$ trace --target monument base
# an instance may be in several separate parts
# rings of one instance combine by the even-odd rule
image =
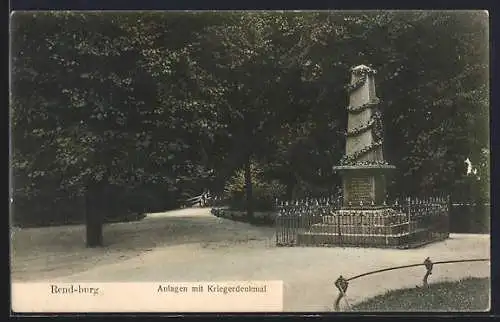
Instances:
[[[387,179],[394,166],[390,165],[353,165],[351,166],[337,166],[333,169],[338,172],[342,178],[343,208],[357,208],[359,209],[372,208],[373,206],[384,207],[384,202],[386,202],[386,189]]]
[[[297,234],[297,246],[350,246],[373,247],[384,247],[403,248],[416,247],[426,243],[448,238],[446,234],[438,236],[430,236],[430,234],[436,234],[426,229],[419,229],[416,222],[408,219],[407,215],[389,207],[381,208],[357,210],[353,209],[343,209],[336,211],[330,215],[323,216],[321,222],[312,225],[308,231]]]

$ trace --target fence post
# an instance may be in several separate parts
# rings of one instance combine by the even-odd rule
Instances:
[[[452,207],[452,204],[451,195],[448,195],[448,203],[447,201],[448,208],[446,209],[444,217],[445,217],[445,231],[444,233],[446,237],[448,237],[450,232],[450,215]]]
[[[408,236],[410,237],[412,232],[411,221],[411,199],[408,195],[406,202],[407,200],[407,211],[408,229]],[[408,243],[410,243],[410,238],[408,238]]]
[[[336,218],[337,220],[337,226],[338,238],[338,242],[340,246],[342,245],[342,241],[341,226],[341,214],[337,214]]]
[[[340,300],[345,297],[345,293],[348,287],[348,282],[341,274],[338,279],[335,281],[335,285],[339,291],[339,293],[335,302],[335,309],[336,311],[340,311]],[[350,305],[346,302],[348,305],[349,306]]]
[[[424,287],[428,287],[428,276],[432,274],[433,264],[433,263],[428,256],[424,261],[424,264],[426,269],[426,273],[424,276],[423,281],[423,285]]]
[[[279,218],[281,214],[280,215],[280,210],[278,207],[278,213],[275,218],[275,236],[276,234],[275,242],[276,246],[279,246]]]

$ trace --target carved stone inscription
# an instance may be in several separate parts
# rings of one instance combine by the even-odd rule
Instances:
[[[373,178],[369,176],[364,177],[353,177],[347,178],[345,188],[346,189],[345,194],[348,197],[346,201],[351,202],[353,206],[358,205],[361,200],[365,205],[375,199],[374,198],[374,191]]]

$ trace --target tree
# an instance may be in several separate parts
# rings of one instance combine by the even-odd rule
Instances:
[[[176,153],[185,147],[186,143],[176,135],[170,140],[164,141],[166,124],[172,117],[158,101],[156,81],[148,69],[140,67],[144,57],[140,47],[133,47],[136,41],[124,27],[130,16],[72,13],[19,14],[14,21],[16,37],[13,44],[13,87],[14,171],[20,194],[36,196],[41,189],[66,192],[76,195],[86,194],[93,209],[87,209],[89,245],[101,245],[102,220],[104,213],[123,211],[125,206],[112,209],[108,206],[119,206],[121,201],[108,199],[119,186],[131,191],[151,185],[162,185],[174,191],[177,185],[175,176],[187,175],[199,166],[186,159],[186,154]],[[163,165],[162,171],[158,171],[158,165]],[[179,118],[178,123],[188,123]],[[31,180],[32,185],[22,184]]]
[[[220,147],[225,147],[225,168],[233,170],[242,166],[245,170],[247,205],[247,216],[252,217],[253,209],[251,165],[253,161],[269,159],[269,155],[276,151],[276,137],[287,124],[296,124],[307,115],[309,103],[316,91],[315,86],[307,85],[318,77],[315,65],[311,65],[307,55],[312,42],[308,39],[318,33],[315,26],[315,15],[305,15],[274,13],[235,13],[224,16],[226,24],[206,27],[189,51],[193,66],[192,74],[199,82],[198,88],[204,89],[209,101],[216,103],[217,122],[222,125],[216,133]]]

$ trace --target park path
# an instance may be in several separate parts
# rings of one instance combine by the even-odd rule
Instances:
[[[239,280],[282,280],[284,284],[284,310],[300,312],[331,311],[337,292],[332,282],[340,275],[349,277],[375,269],[422,262],[428,256],[434,261],[479,258],[490,258],[489,235],[452,235],[448,240],[411,250],[356,248],[279,248],[274,246],[273,229],[253,226],[211,216],[208,209],[183,209],[167,213],[150,215],[140,222],[112,224],[106,226],[105,235],[108,246],[103,249],[86,249],[82,247],[84,230],[81,226],[27,229],[16,232],[14,238],[13,279],[17,280],[101,282],[181,282]],[[349,304],[353,304],[372,296],[383,293],[387,290],[420,285],[425,271],[423,266],[409,269],[387,272],[370,276],[350,282],[348,293]],[[490,277],[490,267],[488,262],[439,265],[435,267],[429,281],[454,280],[469,276],[480,277]]]

